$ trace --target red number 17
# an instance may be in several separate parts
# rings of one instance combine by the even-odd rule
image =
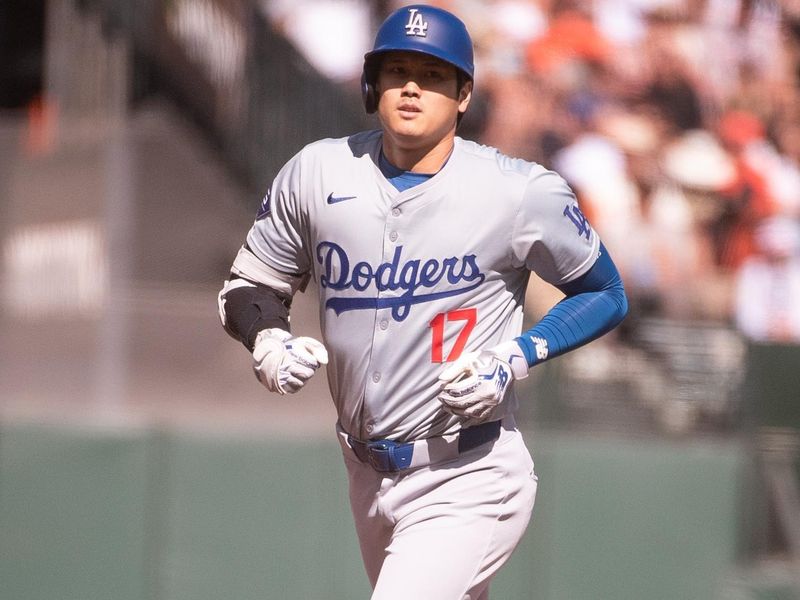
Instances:
[[[446,361],[452,361],[458,358],[463,351],[470,334],[476,325],[477,319],[477,309],[473,308],[450,311],[446,313],[439,313],[429,324],[432,330],[432,343],[431,360],[435,363],[440,363],[445,362],[443,355],[443,349],[445,330],[446,325],[455,321],[465,321],[447,357]]]

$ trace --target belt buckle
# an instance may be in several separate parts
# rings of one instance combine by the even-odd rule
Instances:
[[[413,452],[413,444],[409,443],[400,443],[389,440],[375,440],[366,443],[368,460],[370,464],[376,471],[383,472],[395,472],[409,467],[410,465]]]
[[[367,455],[370,464],[376,471],[383,472],[389,472],[395,470],[393,458],[393,447],[395,443],[388,440],[374,440],[366,443]]]

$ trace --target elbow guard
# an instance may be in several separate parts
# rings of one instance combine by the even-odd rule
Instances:
[[[219,314],[222,325],[231,336],[240,341],[252,352],[256,337],[261,330],[269,328],[277,328],[289,331],[289,310],[292,298],[280,295],[270,287],[239,278],[233,278],[226,282],[218,297]]]

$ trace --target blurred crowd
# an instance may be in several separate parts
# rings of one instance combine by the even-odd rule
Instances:
[[[476,91],[459,134],[557,170],[571,183],[583,208],[621,268],[636,315],[730,323],[754,340],[800,343],[800,0],[450,0],[428,2],[456,12],[466,21],[476,46]],[[362,2],[358,0],[305,0],[298,2],[265,2],[275,21],[295,29],[286,33],[300,42],[322,44],[310,21],[305,31],[286,11],[318,15],[329,32],[332,22],[344,33],[315,54],[336,66],[327,75],[356,86],[363,53],[372,40],[363,38],[365,17],[377,25],[385,14],[408,2]],[[338,7],[339,11],[309,10],[310,5]]]

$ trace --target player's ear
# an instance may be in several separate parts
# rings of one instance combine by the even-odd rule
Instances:
[[[463,114],[467,109],[471,98],[473,86],[473,82],[470,80],[466,80],[459,90],[459,102],[458,111]]]

